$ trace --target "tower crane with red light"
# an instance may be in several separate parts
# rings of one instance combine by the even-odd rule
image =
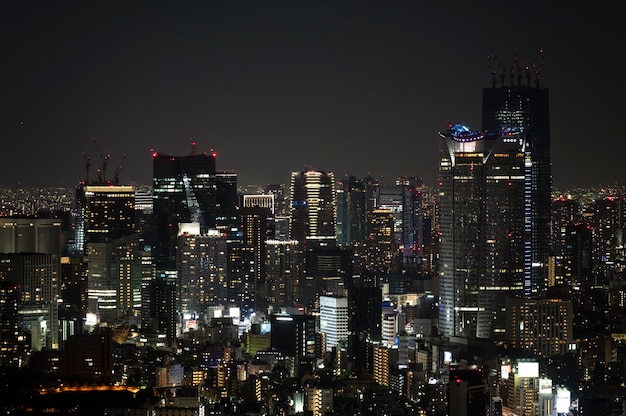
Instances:
[[[106,182],[106,170],[108,163],[109,158],[110,160],[111,155],[109,154],[105,154],[101,151],[99,146],[95,137],[94,136],[93,141],[94,143],[102,160],[102,165],[101,169],[98,170],[98,183],[102,184]]]
[[[86,174],[84,182],[85,184],[89,184],[89,172],[91,164],[91,156],[87,155],[83,149],[79,141],[78,145],[82,156],[84,160],[85,158],[85,164]]]
[[[124,154],[122,160],[118,166],[118,167],[114,169],[114,172],[113,185],[119,185],[119,174],[122,169],[127,156],[128,155]]]

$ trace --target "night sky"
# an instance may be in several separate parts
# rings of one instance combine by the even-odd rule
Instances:
[[[509,66],[516,52],[521,65],[534,63],[540,48],[545,54],[540,86],[550,88],[553,178],[556,187],[625,183],[626,122],[626,4],[622,2],[552,5],[561,2],[373,1],[45,1],[4,1],[0,6],[1,91],[0,96],[0,187],[31,186],[73,186],[86,177],[84,154],[91,156],[90,179],[94,179],[104,156],[108,154],[107,180],[123,161],[119,175],[121,183],[151,184],[151,149],[174,155],[190,154],[192,139],[197,141],[197,152],[216,150],[218,170],[237,172],[239,184],[288,183],[291,172],[310,167],[334,172],[336,177],[374,175],[387,184],[400,175],[420,175],[429,186],[436,183],[438,159],[438,132],[444,130],[448,120],[480,130],[482,89],[491,85],[487,56],[491,47],[500,65]]]

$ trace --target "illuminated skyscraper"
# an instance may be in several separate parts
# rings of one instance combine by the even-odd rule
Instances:
[[[422,179],[418,177],[399,177],[393,186],[378,186],[376,194],[377,209],[390,209],[394,216],[393,239],[395,248],[401,251],[402,265],[407,266],[417,263],[420,257],[420,250],[423,245],[422,212]],[[394,268],[400,268],[401,264],[396,264]]]
[[[326,344],[326,351],[332,351],[333,347],[337,346],[339,342],[348,340],[348,300],[346,297],[320,296],[319,300],[320,308],[320,331],[325,334]]]
[[[264,283],[263,297],[267,306],[273,305],[278,306],[288,306],[293,304],[298,286],[296,276],[298,276],[297,248],[298,244],[295,240],[272,240],[266,240],[265,263],[266,276]]]
[[[179,253],[177,257],[179,278],[178,293],[178,311],[184,315],[188,314],[192,317],[204,313],[210,305],[227,305],[227,282],[226,278],[227,270],[227,246],[226,237],[215,230],[204,235],[191,231],[185,227],[179,237]]]
[[[76,226],[76,247],[80,253],[87,250],[87,244],[91,242],[102,243],[134,233],[135,227],[135,211],[134,207],[135,195],[134,187],[130,186],[108,185],[80,185],[76,191],[76,199],[78,215]]]
[[[201,232],[215,228],[216,222],[217,181],[215,168],[216,154],[212,152],[208,154],[195,154],[180,157],[157,153],[153,154],[153,215],[154,233],[152,241],[152,252],[158,276],[163,277],[166,272],[172,272],[176,270],[176,250],[179,231],[179,224],[184,223],[199,222],[201,227]]]
[[[0,253],[0,274],[7,280],[14,282],[18,289],[20,324],[25,330],[31,332],[31,346],[33,350],[40,350],[41,348],[58,349],[58,331],[59,327],[58,314],[60,263],[57,255],[33,253],[16,253],[8,254]]]
[[[540,86],[540,80],[543,54],[540,50],[535,64],[526,68],[526,73],[522,74],[522,69],[518,67],[517,56],[508,71],[501,66],[500,84],[497,80],[497,70],[492,71],[493,80],[491,88],[483,88],[482,131],[497,132],[508,127],[522,127],[525,131],[527,144],[531,157],[531,184],[527,198],[530,203],[525,214],[526,218],[526,255],[530,256],[525,266],[526,280],[530,283],[524,287],[525,297],[538,297],[544,292],[547,273],[546,266],[551,247],[550,223],[551,219],[551,190],[552,186],[550,140],[549,90]],[[507,86],[505,73],[510,74]]]
[[[236,220],[237,204],[237,175],[233,173],[216,173],[216,153],[212,151],[208,153],[196,154],[194,142],[192,152],[189,156],[174,156],[157,153],[153,153],[153,233],[150,239],[152,243],[152,254],[158,282],[152,282],[148,289],[152,304],[141,309],[150,316],[142,316],[143,322],[151,328],[166,333],[171,342],[175,334],[173,330],[176,326],[177,284],[180,288],[177,264],[177,252],[180,256],[179,238],[182,224],[199,223],[199,236],[205,236],[212,230],[219,229],[236,239],[238,235]]]
[[[440,284],[440,330],[447,335],[486,338],[500,338],[504,336],[505,326],[504,308],[506,295],[521,295],[530,283],[525,279],[526,227],[525,216],[529,205],[530,165],[528,148],[522,129],[504,131],[498,134],[474,132],[462,125],[450,125],[448,130],[441,135],[440,186],[439,192],[440,256],[439,262]]]
[[[291,176],[291,208],[290,231],[291,238],[298,241],[302,245],[335,245],[337,236],[336,221],[335,186],[334,174],[330,172],[310,170],[303,172],[293,172]]]

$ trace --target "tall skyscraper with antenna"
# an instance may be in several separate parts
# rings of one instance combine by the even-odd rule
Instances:
[[[541,52],[535,64],[522,68],[515,57],[512,66],[505,68],[495,63],[492,73],[492,87],[483,89],[482,129],[474,132],[465,126],[450,124],[441,141],[439,209],[440,249],[439,269],[440,279],[440,328],[443,334],[476,338],[504,339],[505,331],[506,297],[537,298],[544,294],[550,248],[551,190],[551,168],[548,89],[539,88],[543,56]],[[493,65],[496,57],[489,55]]]
[[[526,254],[524,295],[529,298],[540,296],[545,289],[546,265],[551,246],[551,195],[552,185],[550,135],[549,89],[541,87],[544,54],[540,49],[533,64],[521,65],[516,54],[510,66],[506,67],[498,64],[493,53],[488,56],[491,66],[492,86],[483,89],[482,130],[496,132],[509,127],[523,127],[531,154],[531,172],[529,193],[527,196],[529,204],[525,213],[526,235]]]

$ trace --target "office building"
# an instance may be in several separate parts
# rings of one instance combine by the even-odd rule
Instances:
[[[296,294],[296,302],[310,308],[315,308],[319,297],[323,295],[342,296],[346,295],[347,284],[353,276],[353,250],[349,247],[316,247],[307,249],[304,255],[304,272],[299,274]]]
[[[176,312],[176,287],[180,284],[178,275],[177,256],[181,254],[179,248],[179,237],[181,233],[181,224],[199,223],[199,235],[206,235],[211,230],[219,229],[231,236],[238,234],[236,219],[237,201],[236,186],[237,175],[233,173],[216,173],[216,153],[212,151],[208,153],[195,154],[195,141],[192,145],[192,152],[186,156],[172,156],[157,152],[153,153],[153,197],[152,232],[149,240],[152,246],[152,254],[157,282],[150,282],[143,299],[153,304],[142,306],[142,310],[150,315],[142,317],[142,321],[152,330],[167,334],[169,342],[173,341],[178,316]]]
[[[496,71],[492,72],[492,86],[483,89],[482,121],[482,131],[497,132],[507,128],[523,127],[526,136],[527,146],[530,152],[530,184],[526,197],[529,204],[525,211],[526,254],[528,258],[525,265],[526,283],[524,289],[524,297],[536,297],[541,295],[545,287],[546,267],[551,248],[551,235],[550,231],[552,178],[551,170],[549,89],[540,87],[540,79],[543,56],[540,50],[535,73],[531,74],[528,66],[523,76],[516,56],[510,68],[510,76],[508,81],[502,66],[499,84]]]
[[[106,185],[82,185],[76,188],[76,196],[77,214],[75,242],[76,248],[80,254],[87,250],[87,244],[91,242],[96,243],[101,243],[134,233],[135,227],[135,191],[133,186]]]
[[[247,315],[255,310],[257,306],[263,309],[264,302],[262,300],[265,281],[265,259],[266,241],[270,234],[270,225],[268,221],[270,214],[269,209],[256,206],[238,209],[237,217],[238,221],[237,234],[229,238],[228,253],[229,262],[228,271],[229,303],[241,309]],[[260,299],[255,297],[259,291]]]
[[[18,309],[19,297],[18,288],[14,282],[6,280],[0,280],[0,367],[14,367],[19,365],[19,342]]]
[[[193,230],[185,225],[181,230],[178,246],[179,253],[177,257],[179,282],[178,289],[178,311],[184,316],[189,314],[189,319],[196,319],[212,305],[227,305],[227,291],[228,283],[226,278],[227,264],[227,246],[226,237],[216,230],[210,231],[204,235],[199,234],[199,225]]]
[[[61,255],[62,229],[62,221],[59,219],[15,217],[0,218],[0,253],[39,253]]]
[[[352,364],[352,370],[355,375],[364,377],[367,376],[367,371],[372,369],[367,365],[368,361],[367,357],[368,343],[378,343],[381,341],[382,327],[382,322],[380,318],[382,315],[382,290],[378,287],[365,287],[349,286],[348,291],[348,301],[349,313],[348,358]]]
[[[196,222],[200,224],[201,232],[208,229],[214,229],[216,225],[217,182],[215,166],[216,154],[212,152],[207,154],[193,154],[186,156],[174,156],[157,153],[153,153],[153,221],[152,252],[158,277],[164,278],[176,271],[176,251],[179,232],[179,224]]]
[[[323,245],[335,245],[337,236],[336,225],[336,214],[334,174],[330,172],[308,170],[303,172],[292,172],[290,186],[291,204],[290,237],[300,243],[303,247]]]
[[[353,176],[339,181],[339,185],[337,189],[337,240],[339,244],[347,245],[356,242],[365,240],[366,236],[366,199],[365,182]]]
[[[505,329],[505,317],[503,312],[507,295],[520,295],[530,289],[531,282],[525,273],[527,254],[526,214],[529,207],[530,157],[523,129],[508,129],[496,134],[471,131],[467,126],[450,124],[448,130],[442,134],[441,149],[439,198],[440,256],[439,260],[440,330],[447,335],[484,338],[503,338]]]
[[[422,196],[421,189],[423,185],[421,178],[413,177],[399,177],[392,186],[377,186],[376,203],[378,210],[390,210],[394,216],[393,237],[394,246],[399,250],[398,262],[392,267],[396,270],[405,267],[415,267],[419,260],[424,241],[423,231]]]
[[[320,322],[319,327],[321,332],[325,335],[326,345],[325,351],[331,351],[337,346],[339,342],[348,340],[348,299],[345,297],[319,296],[319,316]]]
[[[266,273],[264,283],[264,288],[259,295],[265,298],[260,300],[260,308],[264,303],[268,306],[288,306],[294,304],[295,299],[298,292],[298,269],[299,265],[297,261],[298,242],[294,240],[279,240],[272,239],[266,240],[265,263],[265,267]]]
[[[31,349],[38,350],[44,348],[59,349],[58,337],[59,327],[58,311],[60,268],[60,263],[57,255],[30,253],[13,253],[11,254],[0,254],[0,273],[6,280],[14,282],[18,288],[20,324],[23,330],[31,333]]]
[[[279,351],[286,356],[299,358],[304,357],[313,357],[315,353],[316,327],[315,316],[306,314],[297,314],[275,313],[270,316],[271,330],[270,335],[271,343],[271,347]]]
[[[522,350],[533,356],[548,357],[566,354],[573,341],[573,309],[572,302],[568,300],[552,299],[539,299],[509,298],[506,305],[507,313],[507,341],[512,348]]]

